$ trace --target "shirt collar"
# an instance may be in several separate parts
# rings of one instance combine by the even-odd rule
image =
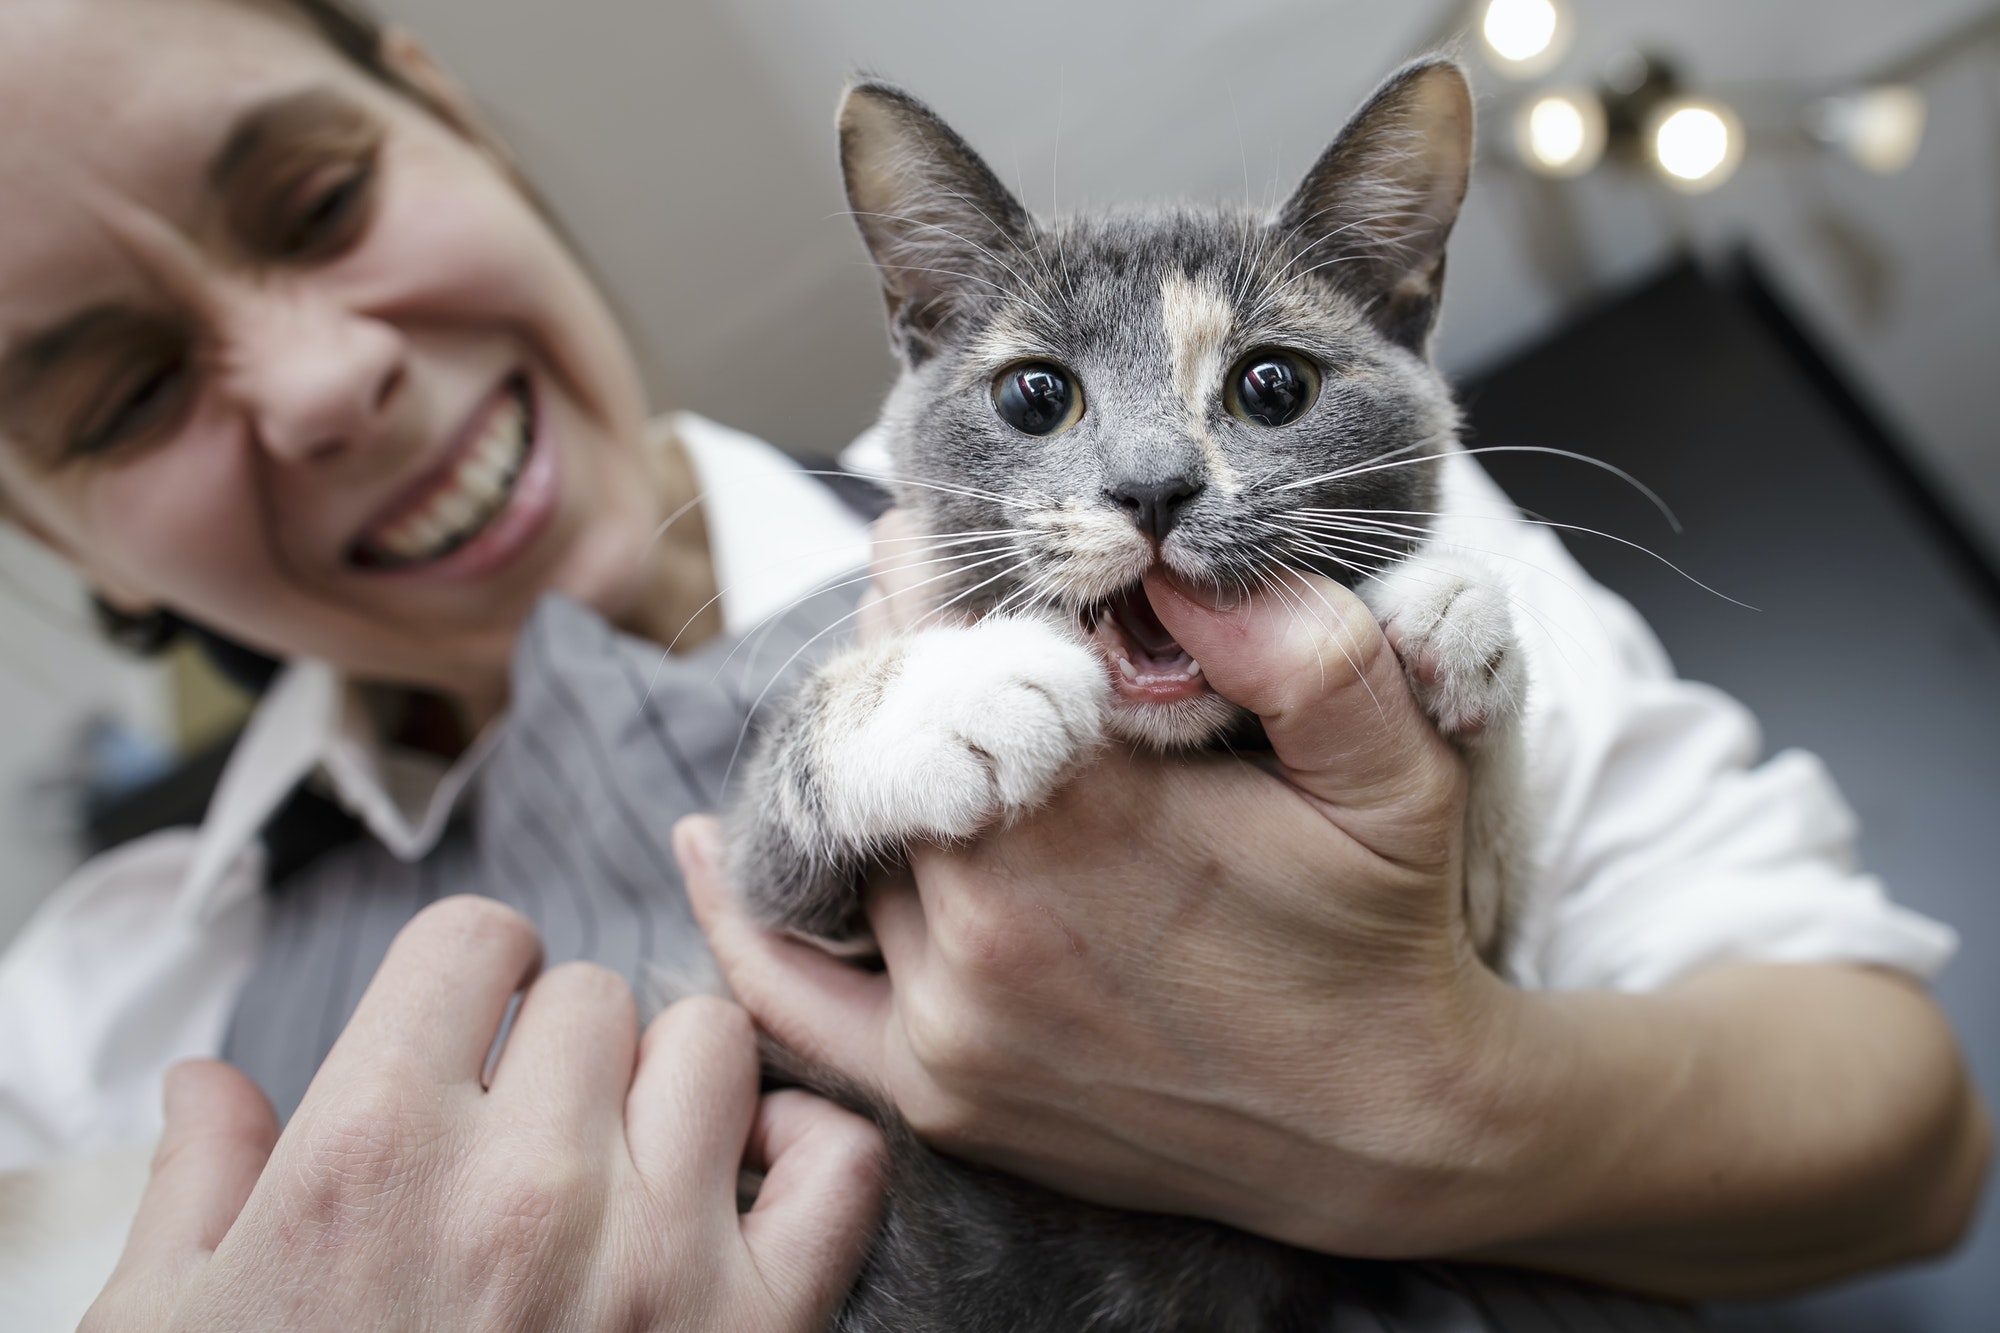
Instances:
[[[410,862],[433,849],[481,763],[497,741],[504,718],[491,723],[454,763],[387,744],[360,686],[323,661],[299,660],[287,665],[267,690],[230,757],[203,821],[175,907],[183,921],[206,921],[257,887],[252,878],[227,873],[291,793],[316,769],[324,773],[336,798],[393,854]],[[763,441],[689,413],[676,413],[658,424],[681,440],[698,479],[727,633],[749,631],[815,588],[866,566],[870,555],[867,528],[826,488],[818,485],[795,463]]]

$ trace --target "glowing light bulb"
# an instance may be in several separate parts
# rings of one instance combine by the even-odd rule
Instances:
[[[1743,135],[1739,121],[1727,107],[1715,102],[1680,100],[1663,107],[1655,118],[1650,138],[1655,162],[1667,182],[1684,191],[1696,194],[1717,187],[1732,174],[1741,156]]]
[[[1515,122],[1516,145],[1524,163],[1539,174],[1558,177],[1576,177],[1592,169],[1602,157],[1606,138],[1606,122],[1602,105],[1596,94],[1580,89],[1559,89],[1538,96],[1524,107]]]
[[[1901,85],[1882,85],[1820,102],[1808,112],[1808,127],[1815,137],[1836,147],[1863,168],[1879,175],[1893,175],[1904,169],[1914,157],[1921,144],[1927,117],[1927,100],[1918,89]]]
[[[1487,46],[1501,68],[1509,74],[1526,77],[1547,69],[1560,55],[1567,33],[1565,15],[1554,0],[1489,0],[1483,18],[1481,30]]]

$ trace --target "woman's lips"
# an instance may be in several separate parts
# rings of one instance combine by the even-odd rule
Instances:
[[[1176,643],[1155,614],[1141,584],[1134,584],[1107,602],[1085,613],[1084,626],[1107,665],[1114,691],[1127,702],[1153,705],[1173,703],[1211,692],[1198,663]]]
[[[531,542],[555,511],[558,486],[556,459],[548,441],[547,418],[525,377],[516,375],[502,386],[446,462],[350,547],[349,565],[376,574],[453,579],[477,578],[508,562]]]

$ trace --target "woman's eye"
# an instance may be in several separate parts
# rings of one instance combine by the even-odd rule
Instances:
[[[349,248],[356,240],[365,221],[375,173],[373,162],[345,166],[330,180],[315,178],[301,192],[304,201],[285,229],[278,248],[282,258],[293,260],[327,259]]]
[[[145,365],[120,380],[105,397],[106,406],[87,421],[75,435],[68,452],[72,456],[88,456],[105,453],[131,440],[157,433],[170,426],[188,405],[195,374],[189,357],[182,352]]]
[[[1083,408],[1081,395],[1067,371],[1054,363],[1032,362],[1012,367],[1000,373],[994,381],[993,396],[996,412],[1007,424],[1031,436],[1049,436],[1067,429],[1080,419]]]
[[[1303,357],[1289,352],[1266,349],[1247,356],[1232,374],[1225,398],[1225,408],[1240,419],[1273,429],[1296,421],[1313,405],[1319,390],[1319,374]]]

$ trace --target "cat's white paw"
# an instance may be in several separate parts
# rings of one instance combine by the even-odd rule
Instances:
[[[850,684],[851,698],[829,702],[821,752],[826,812],[837,834],[862,847],[918,837],[956,839],[1032,808],[1048,796],[1067,767],[1100,740],[1108,688],[1096,654],[1043,621],[1002,618],[967,626],[932,629],[900,642],[869,675]]]
[[[1463,741],[1512,722],[1519,713],[1527,685],[1504,584],[1497,575],[1471,562],[1421,552],[1361,586],[1360,592],[1397,653],[1420,704],[1446,738]]]

